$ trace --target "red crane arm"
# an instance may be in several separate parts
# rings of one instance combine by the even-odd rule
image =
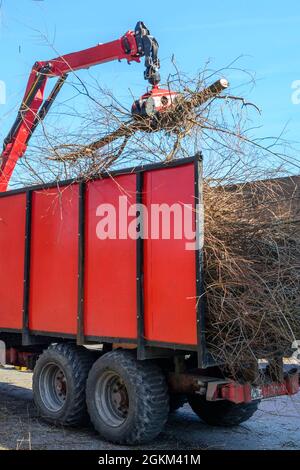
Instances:
[[[134,31],[129,31],[119,39],[77,52],[68,54],[49,61],[35,63],[30,74],[24,97],[15,122],[4,142],[3,151],[1,155],[0,178],[0,192],[6,191],[9,182],[17,162],[24,154],[31,136],[39,122],[44,119],[63,84],[69,72],[87,68],[110,61],[125,59],[129,62],[133,61],[140,62],[140,58],[144,56],[146,69],[144,76],[151,84],[157,84],[160,79],[158,71],[159,67],[159,61],[157,57],[158,43],[150,34],[143,22],[138,22]],[[44,92],[47,79],[54,76],[59,77],[48,98],[44,102]]]
[[[140,62],[139,54],[135,37],[135,33],[129,30],[122,38],[108,43],[98,45],[82,51],[71,53],[55,59],[51,60],[51,70],[49,74],[51,76],[58,76],[68,72],[91,67],[91,66],[101,64],[109,61],[126,59],[128,62],[133,61]],[[39,62],[39,66],[46,66],[48,62]],[[125,44],[127,45],[125,50]]]

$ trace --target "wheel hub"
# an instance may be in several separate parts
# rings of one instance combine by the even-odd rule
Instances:
[[[122,425],[125,421],[127,419],[129,406],[129,399],[126,387],[120,376],[116,373],[112,371],[107,371],[101,375],[101,376],[98,380],[95,390],[95,401],[98,412],[103,421],[110,424],[111,426],[116,427]]]
[[[67,383],[65,373],[57,364],[51,363],[45,365],[41,372],[39,382],[40,395],[43,402],[47,409],[52,412],[59,412],[63,407],[67,397]]]

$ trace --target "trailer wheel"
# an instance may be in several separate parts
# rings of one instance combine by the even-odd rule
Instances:
[[[225,400],[219,401],[207,401],[204,396],[190,395],[188,401],[193,411],[207,424],[215,426],[225,426],[227,427],[236,426],[249,419],[257,411],[259,400],[247,403],[237,404]]]
[[[106,354],[96,361],[90,371],[87,383],[87,404],[90,418],[96,430],[106,439],[114,443],[130,445],[144,443],[154,439],[162,430],[167,420],[169,411],[169,400],[168,389],[165,377],[158,366],[148,361],[137,361],[135,354],[129,351],[116,350]]]
[[[87,418],[87,412],[85,398],[85,389],[88,373],[94,361],[93,357],[88,350],[83,347],[78,347],[72,344],[54,344],[42,353],[36,364],[33,375],[33,393],[36,406],[41,417],[52,423],[73,426],[84,423]]]

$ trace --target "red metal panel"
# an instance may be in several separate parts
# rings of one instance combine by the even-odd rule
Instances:
[[[299,392],[299,373],[297,370],[295,373],[287,374],[282,382],[270,382],[260,386],[253,386],[249,383],[243,384],[236,382],[232,382],[227,384],[221,385],[218,391],[219,397],[223,399],[228,400],[234,403],[247,403],[251,401],[264,398],[264,399],[277,396],[288,395],[292,395]]]
[[[119,227],[119,196],[127,197],[127,205],[135,204],[136,194],[136,175],[131,174],[90,182],[87,187],[86,200],[86,235],[85,258],[85,302],[84,307],[85,329],[85,335],[127,338],[136,338],[137,332],[136,309],[136,241],[132,239],[99,239],[96,234],[97,224],[104,219],[96,215],[97,208],[102,204],[111,204],[116,208],[117,220],[117,234]]]
[[[62,188],[37,191],[33,192],[32,209],[31,267],[30,272],[30,291],[29,324],[31,330],[67,333],[76,333],[77,327],[77,293],[78,271],[78,184]]]
[[[145,333],[147,339],[157,341],[192,345],[197,344],[196,311],[196,282],[195,251],[186,250],[186,238],[174,239],[174,218],[171,216],[171,239],[149,239],[145,241],[144,281],[145,285]],[[145,174],[144,201],[150,214],[151,204],[166,204],[171,205],[178,202],[183,208],[183,204],[190,204],[193,208],[195,203],[194,188],[194,164],[189,165],[152,171]],[[149,233],[153,225],[150,217],[149,224]]]
[[[23,316],[22,314],[23,304],[24,260],[25,242],[25,227],[26,205],[26,193],[23,194],[0,198],[0,293],[1,304],[0,311],[0,327],[5,328],[19,329],[22,328]]]

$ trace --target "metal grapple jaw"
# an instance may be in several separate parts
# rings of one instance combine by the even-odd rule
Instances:
[[[140,99],[134,102],[132,108],[132,113],[133,117],[154,117],[159,115],[165,112],[171,108],[174,104],[180,93],[175,92],[165,89],[159,88],[158,85],[154,85],[151,90],[142,95]]]
[[[132,113],[133,117],[154,117],[164,112],[171,107],[175,99],[178,94],[169,90],[159,88],[160,78],[159,67],[160,69],[160,62],[158,56],[158,51],[159,45],[156,39],[151,35],[149,30],[142,21],[139,21],[135,28],[135,36],[139,53],[145,57],[145,67],[144,78],[152,85],[152,89],[144,94],[140,99],[135,101],[132,107]]]
[[[135,28],[135,36],[139,52],[145,56],[145,65],[146,69],[144,73],[144,78],[153,86],[157,85],[160,81],[160,75],[159,70],[160,66],[160,62],[158,58],[158,51],[159,45],[157,41],[150,33],[148,29],[142,21],[139,21]]]

